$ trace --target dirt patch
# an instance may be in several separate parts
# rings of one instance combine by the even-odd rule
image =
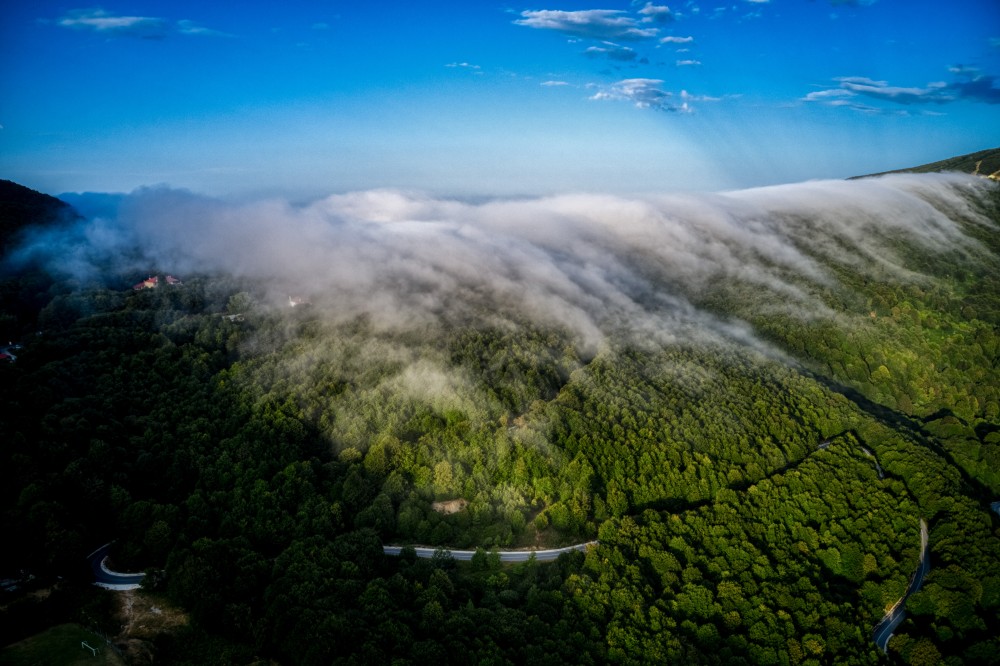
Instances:
[[[460,512],[467,507],[469,502],[465,499],[460,498],[452,500],[433,502],[432,505],[433,510],[444,515],[449,515]]]
[[[117,616],[122,629],[113,641],[121,649],[125,661],[131,665],[142,665],[154,663],[153,641],[161,635],[170,633],[188,624],[189,618],[184,612],[170,604],[163,598],[142,590],[129,590],[117,594],[118,609]]]

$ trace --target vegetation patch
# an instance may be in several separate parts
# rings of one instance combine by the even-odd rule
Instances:
[[[51,628],[0,650],[0,664],[7,666],[34,666],[40,664],[64,664],[68,666],[90,666],[97,665],[120,666],[126,663],[111,646],[106,645],[104,640],[93,633],[76,624],[63,624]]]
[[[515,663],[872,664],[884,659],[871,631],[904,591],[919,560],[921,519],[928,524],[931,568],[887,646],[891,658],[906,663],[990,663],[1000,651],[1000,523],[989,505],[1000,497],[1000,209],[996,185],[983,179],[910,175],[857,183],[813,183],[702,200],[550,202],[441,207],[480,220],[475,230],[449,221],[348,224],[339,219],[311,231],[309,247],[340,253],[336,271],[317,263],[308,303],[288,304],[288,266],[271,264],[273,280],[237,271],[260,257],[234,251],[180,281],[172,265],[130,273],[108,257],[87,282],[37,268],[7,274],[0,290],[16,359],[0,365],[0,459],[3,523],[18,547],[0,552],[4,579],[46,581],[62,576],[70,590],[91,590],[84,555],[111,541],[115,569],[150,572],[140,592],[18,597],[0,607],[9,620],[31,613],[9,640],[36,631],[60,598],[59,614],[117,632],[133,663]],[[548,562],[501,563],[500,550],[591,542],[598,546]],[[466,566],[443,555],[385,557],[382,544],[417,544],[478,551]],[[159,259],[208,261],[178,232]],[[302,224],[325,220],[325,209],[281,212]],[[545,224],[507,225],[519,215],[538,215]]]

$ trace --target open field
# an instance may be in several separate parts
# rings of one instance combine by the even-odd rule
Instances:
[[[125,662],[96,635],[75,624],[62,624],[54,627],[0,650],[0,664],[7,666],[34,666],[51,665],[68,666],[121,665]],[[98,650],[96,655],[82,645],[83,641]]]

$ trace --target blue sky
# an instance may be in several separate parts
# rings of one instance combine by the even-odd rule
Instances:
[[[378,3],[303,2],[225,4],[176,0],[169,2],[110,2],[97,7],[53,2],[3,3],[0,25],[0,175],[46,192],[123,191],[159,183],[219,196],[283,195],[306,198],[353,190],[388,187],[459,196],[532,195],[574,191],[633,193],[684,190],[717,190],[869,173],[1000,146],[1000,4],[994,0],[790,0],[710,2],[553,2],[521,4],[457,1]]]

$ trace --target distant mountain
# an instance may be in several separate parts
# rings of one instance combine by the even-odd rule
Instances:
[[[82,192],[80,193],[68,192],[57,195],[59,199],[68,204],[87,220],[98,217],[113,218],[117,215],[118,207],[126,195],[121,193]]]
[[[22,338],[25,332],[35,329],[38,313],[52,299],[48,291],[54,281],[41,266],[32,262],[13,264],[7,262],[7,255],[22,241],[27,228],[41,226],[54,226],[79,218],[78,212],[71,206],[52,196],[38,192],[8,180],[0,180],[0,340],[10,341]]]
[[[75,210],[64,202],[56,198],[33,190],[8,180],[0,180],[0,256],[4,255],[13,244],[15,238],[22,229],[37,224],[44,224],[77,216]]]
[[[989,177],[995,180],[1000,179],[1000,148],[993,148],[914,167],[865,175],[856,178],[862,178],[883,175],[891,173],[918,173],[957,172],[973,174]]]

